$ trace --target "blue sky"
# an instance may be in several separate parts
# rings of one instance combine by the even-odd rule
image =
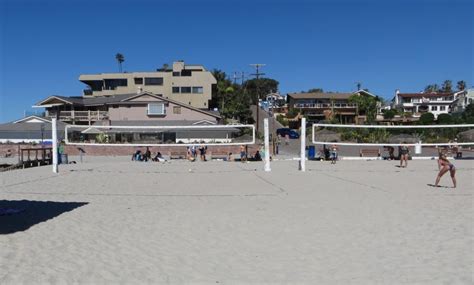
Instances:
[[[141,1],[64,1],[54,0],[48,1],[0,0],[0,122],[17,119],[36,102],[50,95],[79,96],[84,86],[77,78],[84,73],[117,72],[117,64],[114,57],[117,51],[125,55],[124,71],[149,71],[176,60],[184,60],[188,63],[202,64],[209,69],[218,68],[232,75],[234,71],[252,73],[250,63],[265,63],[264,71],[267,77],[279,80],[281,93],[295,92],[317,87],[332,91],[355,91],[357,81],[374,93],[390,99],[396,89],[407,92],[418,92],[431,82],[440,84],[446,79],[467,81],[469,87],[474,84],[473,65],[473,1],[466,0],[358,1],[341,0],[329,1]]]

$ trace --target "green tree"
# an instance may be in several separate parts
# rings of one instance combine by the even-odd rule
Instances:
[[[384,119],[389,120],[389,119],[393,119],[397,113],[395,110],[391,109],[392,110],[386,110],[383,114]]]
[[[445,125],[452,124],[453,122],[453,117],[449,114],[444,114],[446,113],[438,115],[437,119],[437,123],[441,125]]]
[[[122,64],[125,60],[124,55],[120,53],[118,53],[115,55],[115,59],[117,60],[119,67],[119,71],[121,74],[122,70]]]
[[[474,103],[470,103],[466,108],[462,114],[462,119],[464,123],[470,124],[474,124]]]
[[[313,88],[309,89],[306,93],[322,93],[325,91],[321,88]]]
[[[438,85],[436,84],[429,84],[431,85],[427,85],[424,90],[427,93],[435,92],[439,92],[439,90],[440,90]]]
[[[429,125],[433,124],[435,118],[433,113],[427,112],[428,113],[424,113],[421,115],[418,123],[422,125]]]
[[[357,104],[358,114],[359,115],[365,115],[367,118],[368,123],[372,123],[375,121],[377,112],[377,106],[379,101],[380,103],[380,98],[378,97],[367,96],[356,94],[349,96],[349,102]]]
[[[457,84],[457,89],[460,91],[462,91],[466,89],[466,82],[462,80],[460,81],[458,81]]]
[[[452,91],[452,81],[450,80],[445,80],[442,85],[441,91],[447,93],[451,93]]]
[[[273,79],[267,78],[260,78],[258,79],[252,79],[245,82],[244,87],[244,88],[248,94],[249,93],[252,99],[252,104],[257,104],[258,101],[266,96],[267,94],[278,91],[278,88],[279,82]]]

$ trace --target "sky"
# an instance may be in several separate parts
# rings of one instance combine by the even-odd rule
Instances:
[[[342,92],[355,91],[358,82],[373,93],[388,99],[392,98],[396,89],[406,92],[420,92],[427,84],[439,84],[448,79],[454,82],[465,80],[470,87],[474,85],[473,66],[474,0],[412,0],[384,1],[366,0],[300,1],[296,0],[184,1],[118,1],[0,0],[0,123],[21,118],[34,104],[50,95],[80,96],[85,85],[78,81],[79,74],[115,72],[119,69],[114,54],[121,53],[125,56],[124,71],[152,71],[166,63],[182,60],[189,64],[203,64],[208,70],[221,69],[231,76],[235,72],[255,73],[250,64],[263,63],[265,76],[280,81],[279,91],[283,94],[316,88]]]

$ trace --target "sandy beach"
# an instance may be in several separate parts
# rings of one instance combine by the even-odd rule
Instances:
[[[327,162],[307,161],[307,172],[297,171],[297,161],[277,161],[272,163],[272,172],[263,172],[263,162],[243,163],[218,161],[204,162],[138,163],[123,157],[89,158],[85,163],[60,166],[60,174],[53,174],[48,166],[0,173],[0,207],[21,211],[0,216],[0,284],[78,283],[85,284],[198,284],[472,284],[473,280],[473,218],[474,160],[456,161],[458,188],[432,187],[437,173],[436,161],[410,161],[407,169],[397,167],[395,161],[340,161],[335,166]],[[441,185],[451,187],[449,175],[442,177]]]

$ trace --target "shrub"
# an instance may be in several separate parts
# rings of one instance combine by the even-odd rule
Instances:
[[[423,113],[420,117],[419,122],[419,124],[424,125],[428,125],[433,124],[434,120],[434,115],[432,113],[428,112],[427,113]]]

